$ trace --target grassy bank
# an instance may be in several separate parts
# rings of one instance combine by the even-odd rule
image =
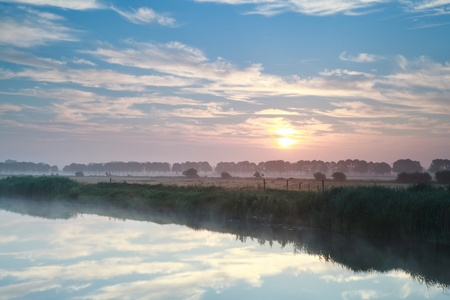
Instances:
[[[406,189],[394,189],[381,186],[351,187],[343,187],[328,189],[322,192],[307,192],[272,190],[263,191],[242,189],[226,189],[218,187],[191,187],[114,183],[103,183],[87,185],[81,185],[67,178],[61,177],[10,177],[0,181],[0,197],[19,197],[35,199],[67,199],[79,203],[103,205],[140,210],[156,211],[183,215],[200,220],[213,218],[219,220],[240,219],[255,222],[281,223],[293,226],[306,226],[317,227],[336,232],[390,238],[403,238],[421,240],[450,245],[450,189],[421,184],[411,186]]]

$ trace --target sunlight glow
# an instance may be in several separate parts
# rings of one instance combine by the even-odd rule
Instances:
[[[288,127],[286,128],[280,128],[276,130],[275,129],[275,133],[277,133],[284,136],[297,134],[298,132],[298,131]]]
[[[298,136],[299,138],[299,131],[292,128],[289,123],[285,122],[279,122],[273,131],[273,133],[274,133],[281,136],[276,140],[279,147],[282,148],[288,148],[298,143],[299,141]],[[283,121],[285,120],[280,120]]]
[[[297,140],[290,138],[280,138],[277,140],[279,145],[282,147],[286,148],[291,146],[297,143]]]

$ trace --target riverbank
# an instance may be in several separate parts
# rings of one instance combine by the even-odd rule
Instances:
[[[329,188],[319,192],[313,191],[237,189],[229,189],[212,186],[207,187],[197,186],[173,186],[123,183],[103,183],[83,185],[68,178],[46,176],[48,177],[11,177],[0,180],[0,197],[18,197],[38,200],[43,199],[51,199],[55,201],[69,200],[74,203],[117,207],[143,211],[168,213],[186,216],[193,220],[245,220],[264,223],[285,224],[292,227],[301,226],[318,227],[332,232],[349,233],[386,238],[400,238],[425,241],[437,244],[450,245],[450,189],[446,187],[435,187],[423,184],[414,185],[404,189],[391,188],[377,185],[340,187]]]

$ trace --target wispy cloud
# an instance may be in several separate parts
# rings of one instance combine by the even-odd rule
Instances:
[[[193,84],[194,80],[172,76],[145,75],[139,76],[121,73],[110,70],[88,69],[66,69],[53,69],[49,70],[33,69],[26,69],[15,73],[7,70],[0,70],[0,76],[7,78],[22,78],[30,80],[42,82],[69,83],[75,83],[83,86],[90,87],[102,88],[119,91],[145,91],[148,86],[170,87],[183,86],[187,86]]]
[[[393,109],[392,107],[384,106],[377,105],[377,106],[372,105],[359,101],[355,101],[353,102],[331,102],[331,105],[338,107],[337,109],[324,111],[314,110],[315,113],[330,116],[334,118],[359,118],[368,119],[377,118],[375,119],[384,118],[397,118],[406,116],[404,112],[401,112],[401,109]]]
[[[405,88],[428,88],[438,90],[442,92],[450,92],[450,63],[447,62],[443,64],[437,63],[424,56],[414,60],[409,61],[402,56],[398,56],[398,63],[404,72],[399,72],[394,74],[385,76],[385,80],[381,80],[383,84],[388,85]]]
[[[123,17],[129,21],[135,24],[149,24],[156,23],[163,26],[167,26],[171,27],[175,26],[176,22],[175,18],[168,17],[155,12],[152,8],[142,7],[136,10],[133,9],[132,12],[128,12],[120,10],[112,6],[111,9],[115,11]]]
[[[24,20],[17,20],[8,17],[0,21],[0,45],[10,45],[25,48],[38,45],[43,45],[50,42],[61,41],[75,41],[78,39],[73,36],[74,31],[55,22],[49,19],[45,22],[36,18],[31,17]]]
[[[289,111],[278,109],[268,108],[270,109],[266,109],[258,111],[253,114],[257,115],[300,115],[300,113],[291,111]]]
[[[339,58],[344,61],[349,61],[359,63],[371,63],[384,59],[384,57],[383,56],[365,53],[361,53],[356,56],[347,55],[346,51],[342,52]]]
[[[359,15],[372,12],[371,8],[381,3],[385,3],[387,0],[318,0],[314,1],[302,0],[195,0],[198,2],[211,2],[237,5],[244,4],[254,4],[256,8],[248,13],[263,14],[261,15],[271,16],[290,11],[308,15],[323,16],[338,14]]]
[[[72,63],[77,64],[84,64],[92,66],[96,66],[96,64],[95,63],[85,59],[79,58],[73,58],[71,61]]]
[[[21,111],[22,109],[22,107],[17,105],[9,104],[0,104],[0,114],[2,113],[14,111],[14,112]]]
[[[431,13],[437,15],[446,14],[450,13],[450,0],[422,0],[418,1],[404,0],[400,0],[406,7],[408,11],[412,12],[421,13]]]
[[[96,9],[105,8],[99,1],[95,0],[78,0],[74,1],[56,0],[1,0],[0,2],[14,3],[19,4],[23,4],[39,6],[51,6],[58,7],[66,9],[79,10]]]
[[[33,55],[28,52],[19,51],[14,49],[8,48],[4,48],[6,49],[2,49],[2,56],[0,56],[0,60],[20,65],[30,66],[38,68],[47,68],[45,69],[59,68],[65,65],[66,62],[54,59],[39,57]]]

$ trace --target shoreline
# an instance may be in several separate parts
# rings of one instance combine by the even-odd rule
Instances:
[[[229,189],[215,186],[178,186],[157,184],[113,183],[82,184],[66,177],[59,176],[47,177],[11,177],[0,180],[0,196],[31,199],[38,201],[45,199],[55,201],[68,200],[82,205],[91,204],[152,212],[171,213],[196,221],[221,220],[228,220],[232,219],[273,224],[284,224],[291,227],[308,227],[324,229],[331,232],[356,234],[366,236],[393,239],[397,238],[430,242],[435,244],[450,245],[450,188],[421,184],[412,185],[406,188],[391,188],[380,185],[352,186],[328,188],[323,191],[303,191],[272,189],[265,190],[242,188]]]

